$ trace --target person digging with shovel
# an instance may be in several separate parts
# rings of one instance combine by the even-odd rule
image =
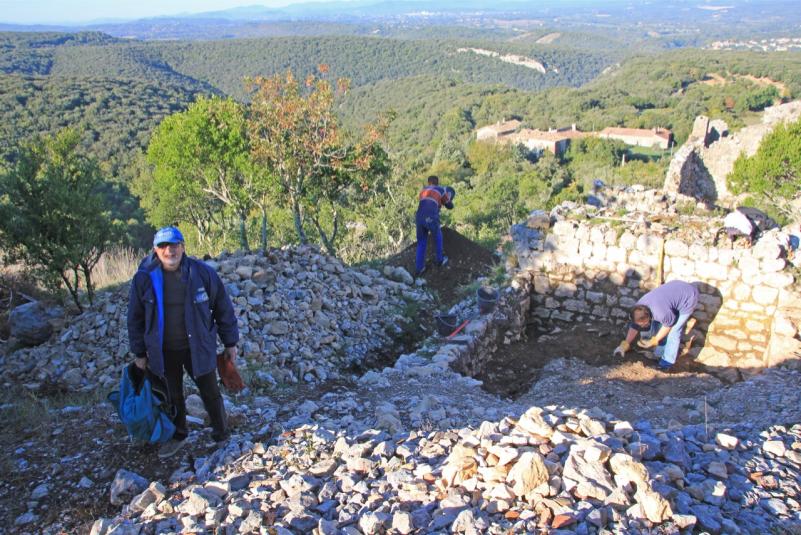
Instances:
[[[439,178],[435,175],[430,175],[427,180],[427,186],[422,189],[419,195],[419,202],[416,214],[416,235],[417,241],[415,273],[415,277],[421,276],[426,269],[425,260],[429,233],[433,238],[435,243],[437,266],[444,267],[448,262],[448,258],[444,255],[442,234],[440,224],[440,210],[442,206],[448,209],[454,209],[453,200],[456,191],[450,187],[443,187],[439,185]]]

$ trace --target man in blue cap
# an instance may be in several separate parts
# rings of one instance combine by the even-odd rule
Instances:
[[[453,199],[455,195],[453,188],[439,186],[438,176],[432,175],[427,178],[427,186],[422,189],[419,195],[419,202],[416,214],[416,234],[417,242],[415,276],[420,276],[425,270],[425,259],[429,232],[433,236],[435,243],[437,265],[444,266],[448,263],[448,259],[443,252],[443,242],[440,224],[440,210],[442,206],[448,209],[453,209]]]
[[[162,445],[158,455],[163,458],[171,456],[179,450],[188,435],[186,420],[186,407],[183,389],[183,375],[185,369],[197,386],[212,425],[212,438],[220,445],[228,438],[229,434],[223,401],[217,382],[216,371],[217,335],[225,347],[224,358],[235,359],[237,355],[238,327],[233,305],[220,278],[214,270],[206,264],[186,255],[183,236],[177,228],[171,226],[159,229],[154,236],[153,253],[142,261],[130,287],[127,324],[130,350],[137,366],[165,384],[176,412],[174,419],[176,430],[173,440]]]

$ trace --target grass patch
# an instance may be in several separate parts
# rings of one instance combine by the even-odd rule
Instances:
[[[20,387],[4,389],[0,392],[0,420],[4,423],[0,432],[0,445],[5,446],[15,444],[34,437],[48,435],[51,428],[58,425],[60,411],[68,406],[87,407],[96,404],[105,399],[100,389],[87,393],[66,392],[54,386],[43,385],[38,391],[30,391]]]
[[[143,251],[127,248],[117,247],[111,249],[103,254],[92,272],[92,277],[97,290],[108,289],[130,281],[136,271],[141,260],[147,253]]]

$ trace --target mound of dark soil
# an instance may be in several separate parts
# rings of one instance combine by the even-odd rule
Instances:
[[[433,240],[429,238],[426,259],[426,270],[423,276],[429,288],[436,293],[437,298],[441,307],[447,308],[464,297],[459,290],[466,285],[474,282],[476,278],[488,274],[497,260],[491,251],[470,240],[451,228],[442,227],[444,254],[450,259],[446,267],[437,267]],[[417,243],[415,242],[398,254],[388,260],[387,264],[404,267],[410,273],[415,273],[415,262]]]

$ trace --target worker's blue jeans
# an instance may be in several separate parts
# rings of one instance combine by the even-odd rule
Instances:
[[[418,273],[422,271],[425,265],[425,261],[428,239],[428,234],[431,233],[435,241],[437,262],[441,264],[444,258],[442,236],[439,218],[430,216],[425,218],[417,217],[416,234],[417,243],[416,260],[416,270]]]
[[[683,333],[684,327],[692,313],[680,314],[674,326],[672,326],[670,331],[666,337],[666,342],[664,346],[657,346],[654,351],[654,355],[670,364],[674,364],[676,362],[681,342],[681,338]]]

